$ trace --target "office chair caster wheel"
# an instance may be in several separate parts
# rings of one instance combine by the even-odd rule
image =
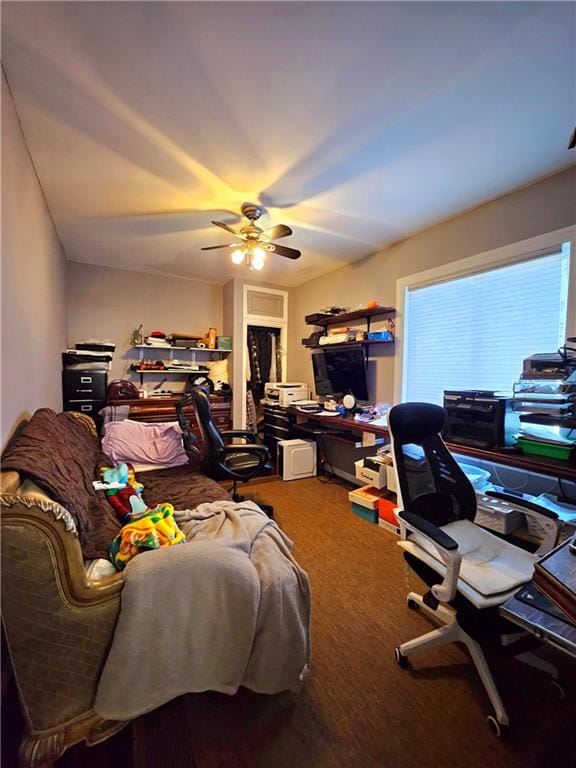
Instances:
[[[566,693],[563,687],[558,680],[553,680],[550,681],[549,685],[556,697],[560,700],[564,700],[566,697]]]
[[[396,662],[401,669],[409,669],[410,665],[408,657],[402,654],[399,647],[396,647],[394,653]]]
[[[487,717],[487,722],[496,737],[503,738],[507,735],[509,727],[508,725],[499,722],[492,714]]]
[[[413,610],[415,610],[414,611],[418,609],[418,603],[414,600],[412,598],[408,598],[407,601],[407,605],[408,609]]]

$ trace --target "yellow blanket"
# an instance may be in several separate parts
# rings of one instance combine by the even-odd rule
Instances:
[[[118,570],[123,570],[130,559],[142,551],[155,549],[176,544],[185,541],[185,537],[175,521],[173,515],[174,509],[172,505],[165,503],[158,506],[130,519],[122,528],[120,532],[108,547],[109,555],[112,562]]]

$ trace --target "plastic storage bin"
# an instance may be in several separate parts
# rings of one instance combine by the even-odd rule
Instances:
[[[490,472],[479,468],[478,467],[460,462],[457,463],[464,472],[474,488],[479,489],[486,485],[490,478]]]
[[[558,445],[537,440],[533,440],[519,436],[517,440],[524,453],[534,455],[539,455],[568,461],[571,457],[574,447],[566,445]]]

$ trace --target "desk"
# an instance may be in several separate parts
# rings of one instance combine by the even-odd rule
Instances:
[[[545,475],[576,482],[576,463],[555,459],[510,452],[499,449],[481,449],[447,442],[447,446],[451,452],[480,459]],[[323,416],[309,412],[303,412],[294,406],[289,406],[288,411],[296,415],[298,424],[307,421],[312,421],[337,430],[347,430],[356,434],[364,432],[372,433],[379,437],[389,438],[389,429],[380,423],[360,422],[353,419],[339,416]]]
[[[576,658],[576,626],[567,623],[519,600],[514,596],[501,606],[499,610],[502,616],[525,629],[539,639]]]
[[[176,405],[183,395],[179,396],[162,396],[136,399],[112,400],[108,402],[109,406],[129,407],[128,419],[147,422],[165,422],[177,420]],[[231,417],[231,399],[212,394],[210,398],[213,421],[219,430],[228,430],[232,428]],[[200,439],[200,431],[196,421],[194,407],[190,405],[183,410],[190,423],[193,431]]]

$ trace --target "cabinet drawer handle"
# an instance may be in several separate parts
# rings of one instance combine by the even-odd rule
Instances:
[[[92,382],[92,377],[91,377],[83,376],[85,377],[80,377],[80,383],[83,384],[91,384]]]
[[[90,393],[94,391],[91,389],[80,389],[79,392],[86,393]]]
[[[92,410],[93,406],[91,405],[81,405],[80,407],[82,412],[89,412]]]

